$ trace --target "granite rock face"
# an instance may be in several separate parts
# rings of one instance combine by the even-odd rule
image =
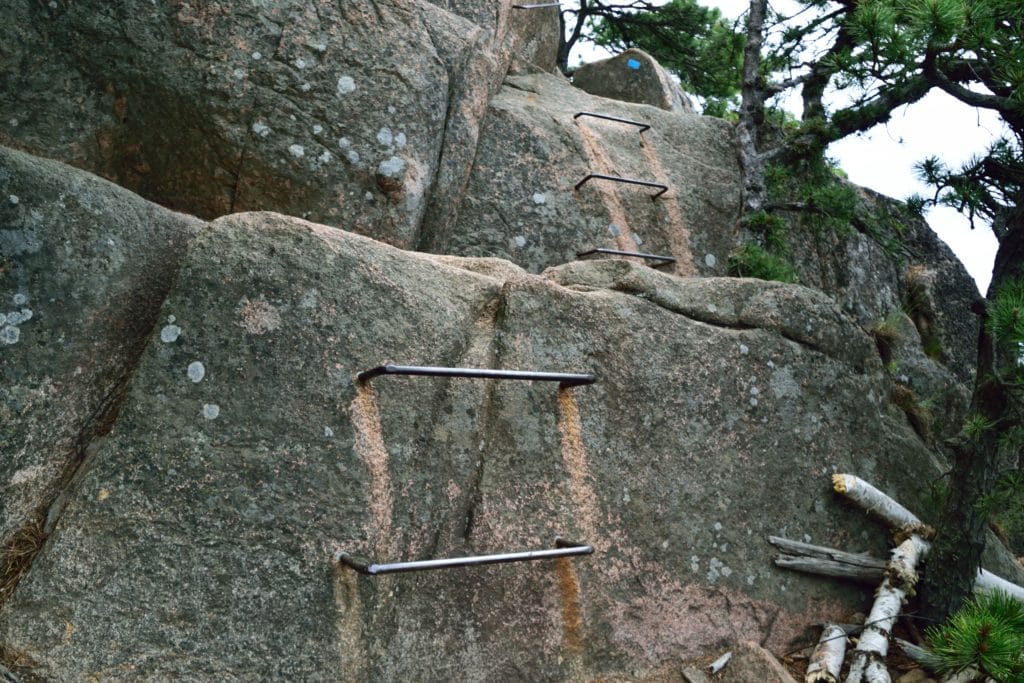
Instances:
[[[886,531],[842,506],[829,492],[829,473],[854,471],[920,512],[925,481],[941,471],[912,396],[931,402],[935,423],[956,426],[978,324],[967,311],[973,284],[923,224],[898,220],[900,251],[885,234],[791,234],[802,286],[725,277],[728,256],[747,236],[737,224],[740,184],[731,127],[724,121],[587,94],[553,72],[558,13],[476,0],[105,3],[12,1],[0,14],[0,141],[83,169],[0,148],[0,567],[0,663],[26,680],[679,680],[678,666],[751,639],[780,652],[811,623],[865,609],[868,593],[774,569],[766,534],[883,554]],[[594,545],[590,557],[370,578],[336,562],[338,551],[384,562],[548,548],[558,536]],[[598,383],[567,389],[552,383],[392,377],[359,382],[356,373],[386,363],[596,373]],[[598,247],[669,255],[676,260],[659,271],[636,259],[576,260],[576,253]],[[6,561],[24,539],[42,548],[11,572]],[[590,173],[665,184],[668,192],[592,178]],[[652,129],[595,117],[581,111],[640,121]],[[864,206],[889,210],[886,200],[864,193]],[[990,569],[1020,580],[995,554]]]
[[[532,272],[575,259],[577,253],[600,247],[676,257],[676,263],[664,269],[680,275],[725,274],[726,257],[735,246],[735,223],[740,191],[738,167],[731,140],[731,126],[722,120],[696,116],[679,116],[651,107],[594,97],[570,86],[561,76],[538,74],[509,77],[489,106],[469,181],[453,222],[427,224],[423,244],[425,250],[469,256],[495,256],[511,260]],[[653,200],[656,189],[593,179],[577,189],[577,184],[590,173],[638,179],[669,186],[668,192]],[[575,117],[582,111],[649,124],[652,128],[641,133],[639,127],[586,115]]]
[[[576,676],[640,678],[754,634],[773,648],[785,647],[811,621],[858,610],[867,598],[842,586],[773,570],[764,537],[768,532],[881,554],[885,534],[860,514],[849,518],[828,490],[830,472],[852,470],[879,482],[913,508],[920,500],[920,473],[939,471],[930,453],[889,398],[889,380],[870,336],[824,294],[804,287],[730,278],[680,278],[625,261],[576,262],[536,276],[504,261],[409,253],[343,231],[273,214],[242,214],[214,221],[194,239],[159,312],[112,428],[93,442],[93,457],[74,485],[46,546],[0,613],[0,643],[45,680],[283,678],[310,680],[565,680]],[[596,553],[586,558],[376,577],[362,576],[333,560],[339,549],[382,562],[549,548],[557,535],[593,544]],[[594,372],[599,382],[568,390],[549,383],[392,377],[357,382],[356,373],[386,363]]]
[[[537,27],[557,22],[557,15],[515,17],[509,3],[455,3],[454,11],[487,21],[481,26],[422,0],[353,0],[338,4],[293,0],[281,3],[158,3],[141,9],[129,3],[85,2],[44,4],[23,0],[5,4],[0,39],[0,90],[10,95],[0,102],[0,143],[65,161],[103,176],[165,206],[209,218],[241,210],[272,209],[339,226],[405,246],[414,246],[430,197],[444,205],[444,190],[431,194],[435,186],[450,187],[473,156],[478,119],[513,60],[553,62],[555,46],[537,38]]]
[[[163,299],[173,282],[187,243],[203,226],[200,220],[167,211],[107,182],[56,163],[0,148],[0,319],[0,495],[0,539],[6,540],[19,529],[53,524],[64,501],[62,496],[96,440],[110,429],[138,359],[153,330]]]

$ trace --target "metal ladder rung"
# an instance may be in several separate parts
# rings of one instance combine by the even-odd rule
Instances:
[[[385,574],[486,565],[493,564],[552,559],[564,557],[588,555],[593,553],[593,547],[589,545],[569,542],[556,537],[555,548],[530,551],[440,559],[381,564],[375,564],[341,551],[335,553],[335,560],[362,574],[373,576]]]
[[[650,124],[613,116],[592,112],[580,111],[573,116],[574,120],[584,116],[617,122],[636,126],[640,128],[639,133],[642,133],[651,128]]]
[[[604,248],[595,248],[584,252],[578,252],[576,257],[581,259],[594,254],[603,254],[644,258],[649,260],[662,261],[658,265],[665,265],[669,263],[674,263],[678,260],[674,257],[658,255],[646,253],[626,251]]]
[[[621,183],[639,185],[649,187],[661,188],[658,192],[651,196],[652,201],[657,198],[669,190],[669,186],[659,183],[603,174],[590,173],[575,185],[574,189],[579,190],[582,185],[593,179],[609,180]]]
[[[596,383],[595,375],[587,373],[562,373],[470,368],[433,367],[429,366],[404,366],[388,364],[357,373],[357,379],[364,382],[381,375],[397,375],[499,379],[546,381],[558,381],[562,387],[569,387]]]

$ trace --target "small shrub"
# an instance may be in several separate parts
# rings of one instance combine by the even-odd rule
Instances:
[[[749,277],[788,283],[798,283],[799,279],[796,270],[784,258],[771,253],[756,242],[751,241],[744,244],[740,250],[730,256],[728,260],[728,270],[730,275],[737,277]]]

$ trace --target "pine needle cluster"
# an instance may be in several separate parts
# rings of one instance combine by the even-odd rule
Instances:
[[[1024,604],[1002,592],[995,591],[973,597],[943,625],[928,630],[927,636],[939,670],[944,673],[959,671],[971,667],[997,681],[1004,683],[1024,683]]]

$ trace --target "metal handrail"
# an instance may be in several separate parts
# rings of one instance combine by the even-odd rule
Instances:
[[[651,128],[650,124],[613,116],[591,112],[582,111],[575,114],[572,118],[575,120],[582,116],[586,116],[606,120],[637,126],[640,128],[639,133],[642,133]]]
[[[533,4],[528,5],[520,4],[513,4],[511,8],[520,9],[533,9],[549,7],[557,7],[561,5],[561,2],[555,2],[551,3]]]
[[[591,173],[586,176],[574,186],[574,190],[579,190],[582,185],[593,179],[609,180],[622,183],[639,185],[649,187],[661,188],[658,192],[651,196],[652,201],[657,198],[669,190],[669,186],[662,184],[653,182],[595,173]]]
[[[589,373],[563,373],[471,368],[462,368],[419,366],[405,366],[386,364],[358,373],[357,380],[364,382],[381,375],[398,375],[500,379],[544,381],[558,381],[563,388],[596,383],[596,376]]]
[[[582,258],[594,254],[604,254],[644,258],[644,259],[661,261],[665,263],[674,263],[678,260],[674,257],[658,255],[648,253],[624,251],[605,248],[595,248],[584,252],[577,252],[577,258]]]
[[[371,563],[366,559],[353,556],[343,551],[336,552],[334,557],[336,561],[362,574],[373,576],[385,574],[486,565],[493,564],[550,559],[564,557],[588,555],[593,553],[593,547],[589,545],[569,542],[559,538],[555,538],[555,548],[531,551],[427,560],[380,564]]]

